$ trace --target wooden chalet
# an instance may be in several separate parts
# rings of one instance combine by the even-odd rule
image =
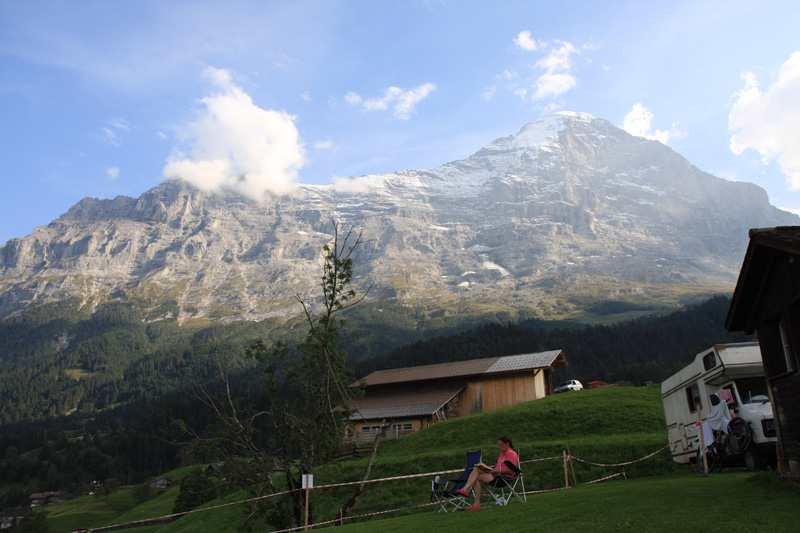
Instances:
[[[545,397],[552,393],[551,373],[553,367],[566,366],[567,362],[562,350],[488,358],[468,361],[377,371],[363,378],[366,384],[365,395],[353,402],[353,418],[358,436],[367,436],[381,430],[382,421],[388,423],[387,433],[396,436],[428,427],[437,422]]]
[[[45,492],[33,493],[29,495],[30,506],[33,507],[58,503],[60,503],[74,499],[74,496],[68,493],[57,491],[47,491]]]
[[[750,241],[725,323],[727,331],[757,332],[766,377],[777,427],[778,466],[781,473],[800,477],[800,227],[777,227],[764,229],[750,229]]]
[[[153,480],[150,484],[151,488],[163,490],[164,489],[169,489],[172,485],[173,481],[165,477],[161,477]]]

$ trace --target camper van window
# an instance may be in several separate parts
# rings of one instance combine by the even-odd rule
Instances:
[[[708,371],[716,366],[716,361],[715,352],[711,351],[710,353],[706,354],[703,358],[703,362],[704,370]]]
[[[695,413],[699,404],[699,393],[697,383],[685,388],[686,393],[687,401],[690,413]]]
[[[764,377],[755,377],[753,378],[744,378],[736,379],[735,382],[741,401],[746,404],[751,403],[762,403],[764,398],[769,399],[769,393],[766,381]]]

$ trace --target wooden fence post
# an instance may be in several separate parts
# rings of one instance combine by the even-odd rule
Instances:
[[[573,480],[573,486],[577,486],[577,482],[576,475],[574,469],[574,464],[570,449],[568,443],[567,446],[567,453],[569,456],[569,462]]]

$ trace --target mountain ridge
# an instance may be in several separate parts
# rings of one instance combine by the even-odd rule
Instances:
[[[604,120],[584,113],[562,112],[525,124],[517,134],[492,141],[468,158],[433,168],[340,179],[332,185],[298,185],[294,194],[254,200],[233,194],[203,191],[180,181],[166,181],[135,198],[83,199],[56,220],[0,247],[0,316],[7,316],[42,302],[77,296],[88,307],[114,299],[131,300],[154,312],[154,318],[252,320],[296,314],[294,295],[312,295],[321,263],[321,248],[332,239],[332,220],[359,228],[366,238],[356,258],[356,284],[373,287],[373,298],[428,299],[432,306],[472,302],[553,313],[569,299],[570,286],[596,285],[611,299],[627,294],[658,299],[658,287],[709,293],[732,290],[751,227],[798,224],[800,217],[770,206],[765,190],[745,182],[729,182],[701,171],[662,143],[632,136]]]

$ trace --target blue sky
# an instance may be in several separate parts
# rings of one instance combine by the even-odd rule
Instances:
[[[562,109],[598,115],[634,133],[663,141],[699,168],[722,178],[756,183],[766,189],[773,204],[800,213],[800,2],[792,1],[559,2],[521,1],[295,1],[271,2],[89,1],[73,2],[0,0],[0,242],[30,234],[36,226],[47,224],[84,197],[138,196],[167,177],[182,176],[205,188],[226,188],[257,196],[265,191],[286,192],[296,183],[330,183],[337,178],[435,166],[468,156],[498,137],[514,134],[526,123]]]

